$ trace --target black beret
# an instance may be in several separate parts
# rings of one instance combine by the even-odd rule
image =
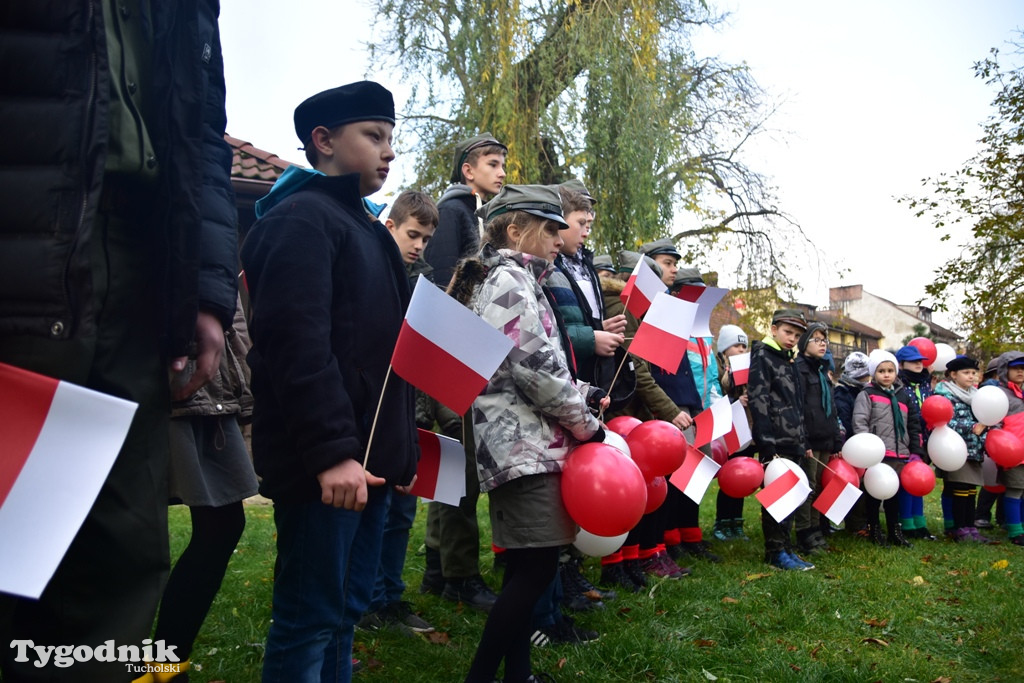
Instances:
[[[392,93],[379,84],[371,81],[361,81],[340,86],[318,93],[308,98],[296,107],[294,114],[295,131],[301,142],[306,146],[312,140],[312,129],[322,125],[329,129],[352,122],[376,120],[395,124],[395,109]]]
[[[979,364],[977,360],[963,355],[959,355],[947,363],[946,368],[946,372],[953,372],[966,369],[980,370]]]

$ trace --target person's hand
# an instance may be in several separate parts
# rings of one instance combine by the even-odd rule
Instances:
[[[613,357],[615,351],[624,341],[624,335],[617,333],[613,333],[605,331],[594,331],[595,341],[595,354],[599,356],[608,357]]]
[[[680,411],[678,415],[670,421],[682,431],[686,430],[691,426],[693,421],[690,415],[685,411]]]
[[[360,511],[364,509],[368,498],[367,486],[380,486],[385,484],[387,480],[375,476],[363,469],[361,462],[355,459],[347,459],[319,473],[317,477],[321,487],[321,500],[324,504],[351,510]]]
[[[616,334],[623,334],[626,328],[626,318],[624,314],[620,314],[602,321],[602,326],[604,331]]]
[[[192,375],[186,379],[183,374],[188,366],[188,357],[179,357],[171,361],[172,378],[172,399],[177,401],[188,398],[213,378],[218,371],[225,343],[224,332],[218,319],[210,313],[199,311],[197,318],[195,332],[197,348],[197,355]]]
[[[987,428],[987,426],[981,423],[976,423],[972,428],[973,434],[980,436]]]
[[[744,408],[748,407],[748,397],[746,393],[745,393],[740,396],[739,401]]]
[[[409,484],[404,486],[400,485],[396,485],[394,488],[396,491],[402,494],[408,495],[415,484],[417,479],[418,475],[414,474],[414,476],[412,480]]]

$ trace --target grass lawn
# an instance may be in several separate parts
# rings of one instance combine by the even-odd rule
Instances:
[[[714,550],[724,557],[722,564],[695,563],[693,575],[680,580],[655,582],[643,595],[621,593],[601,611],[576,615],[578,624],[601,632],[598,642],[533,650],[534,670],[550,672],[558,681],[968,681],[1024,681],[1024,602],[1019,573],[1024,566],[1024,549],[1008,544],[1000,531],[989,534],[1003,543],[984,547],[918,540],[912,549],[879,548],[841,532],[830,537],[834,550],[813,560],[818,568],[809,572],[776,572],[763,563],[758,503],[751,497],[744,505],[750,542],[714,543]],[[191,681],[258,682],[264,640],[268,627],[275,545],[271,506],[248,506],[248,526],[193,653],[193,661],[203,668],[192,673]],[[421,506],[412,534],[406,567],[407,599],[439,632],[430,636],[408,636],[394,630],[356,634],[356,656],[369,665],[355,679],[367,682],[460,681],[469,667],[486,615],[417,592],[424,565],[422,550],[425,509]],[[190,532],[187,508],[171,508],[172,554],[180,553]],[[933,533],[942,529],[937,492],[928,497],[926,510]],[[704,498],[701,515],[706,531],[714,517],[715,483]],[[485,579],[496,588],[501,578],[491,572],[489,541],[480,556]],[[595,583],[599,572],[598,560],[587,561],[587,574]]]

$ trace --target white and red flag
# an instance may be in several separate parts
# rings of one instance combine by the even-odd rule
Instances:
[[[693,318],[696,312],[697,305],[675,298],[664,292],[659,292],[639,325],[628,352],[653,363],[673,375],[678,369],[687,349]]]
[[[37,599],[49,581],[92,506],[114,462],[128,432],[137,404],[65,382],[0,363],[0,591]]]
[[[693,446],[688,445],[683,463],[668,479],[671,483],[697,504],[700,503],[710,483],[720,469],[720,465]]]
[[[627,281],[620,297],[626,309],[638,319],[642,317],[652,305],[657,295],[666,292],[666,286],[646,262],[645,258],[641,257]]]
[[[769,485],[756,494],[757,499],[774,519],[780,523],[790,515],[804,502],[812,490],[793,470],[789,469]]]
[[[729,398],[723,396],[715,400],[710,407],[697,414],[694,419],[695,433],[693,446],[698,447],[711,443],[715,439],[727,435],[733,428],[733,414]]]
[[[729,454],[733,454],[745,448],[752,440],[752,435],[746,413],[745,409],[741,402],[737,401],[731,404],[732,420],[732,429],[723,437]]]
[[[728,359],[734,386],[741,386],[747,384],[749,380],[750,360],[750,351],[732,356]]]
[[[460,415],[465,413],[514,345],[512,340],[424,278],[420,277],[411,299],[391,360],[392,367],[398,375]]]
[[[817,510],[835,524],[840,524],[862,494],[862,490],[837,476],[832,478],[830,482],[817,497],[811,505]]]
[[[676,295],[680,299],[698,304],[698,310],[696,314],[691,336],[698,337],[707,337],[712,336],[710,328],[710,318],[715,307],[723,297],[730,291],[722,288],[698,285],[683,285]]]
[[[463,445],[457,440],[422,429],[418,429],[420,456],[417,469],[417,477],[409,494],[457,507],[466,493],[465,469],[466,457]]]

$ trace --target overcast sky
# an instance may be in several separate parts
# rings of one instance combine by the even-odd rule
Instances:
[[[953,170],[974,153],[994,92],[973,76],[971,66],[997,45],[1010,57],[1007,44],[1024,25],[1024,0],[865,0],[845,3],[816,0],[726,0],[717,4],[733,14],[717,33],[697,36],[697,55],[713,54],[749,65],[756,79],[782,106],[769,125],[773,132],[749,148],[748,163],[771,177],[778,188],[779,207],[795,218],[814,242],[843,271],[821,272],[807,268],[800,300],[825,307],[828,285],[863,284],[868,291],[905,305],[921,298],[936,266],[956,251],[954,244],[939,244],[937,232],[894,199],[921,192],[921,178]],[[312,93],[368,76],[395,91],[401,113],[405,89],[396,74],[375,72],[367,63],[364,42],[381,37],[371,34],[372,10],[362,0],[222,0],[221,26],[228,92],[228,133],[290,161],[304,163],[291,123],[294,106]],[[382,194],[399,190],[402,159]],[[395,138],[402,144],[400,125]]]

